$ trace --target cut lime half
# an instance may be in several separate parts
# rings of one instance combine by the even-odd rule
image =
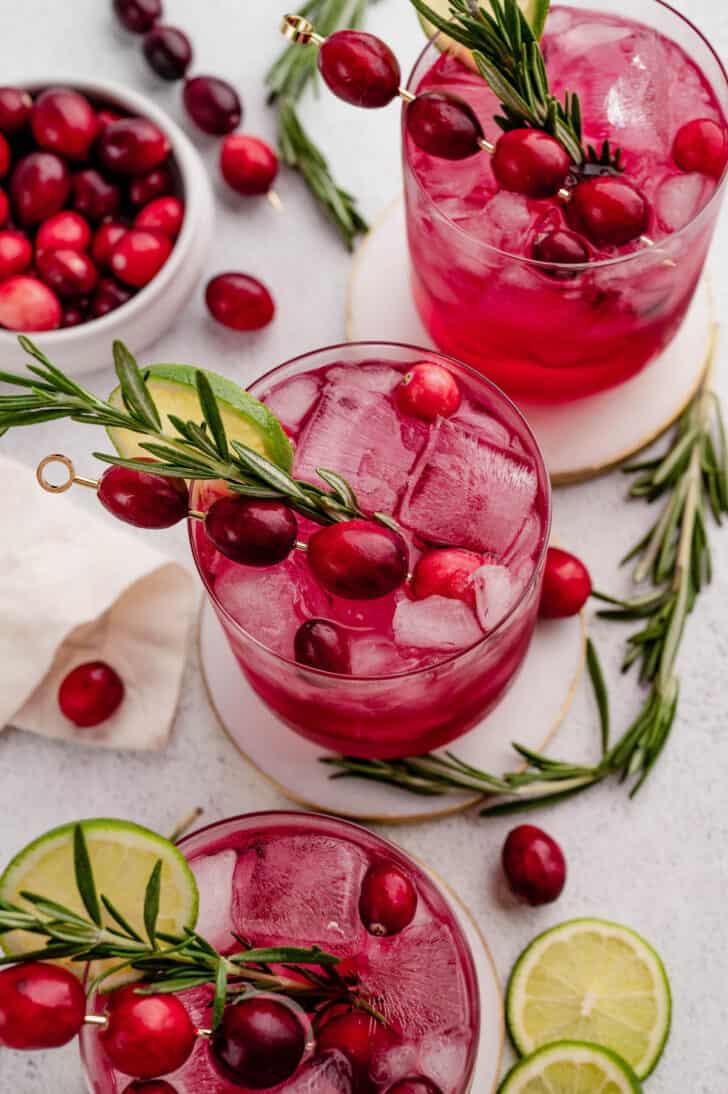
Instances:
[[[549,0],[519,0],[519,5],[534,32],[537,39],[541,39],[549,10]],[[460,43],[441,32],[436,39],[436,46],[442,52],[451,52],[470,68],[475,69],[471,53]],[[446,19],[450,19],[451,11],[449,0],[426,0],[429,7],[436,13]],[[427,37],[431,38],[438,34],[438,29],[422,14],[418,12],[418,18]],[[473,6],[482,6],[486,11],[490,11],[489,0],[478,0]]]
[[[198,891],[194,876],[185,858],[172,843],[150,830],[130,822],[112,819],[94,819],[81,822],[99,899],[103,894],[142,937],[146,937],[144,922],[144,901],[147,884],[157,860],[162,862],[159,911],[157,931],[181,936],[185,927],[194,928],[198,911]],[[24,908],[33,906],[20,895],[24,891],[40,895],[88,918],[75,881],[74,856],[74,835],[76,824],[72,823],[54,829],[33,841],[15,856],[0,878],[0,898]],[[43,945],[43,938],[30,932],[14,931],[1,936],[0,943],[5,953],[12,956],[34,951]],[[119,963],[118,959],[105,963],[95,962],[91,976],[99,975],[107,967]],[[102,908],[103,925],[116,927],[113,918]],[[69,964],[81,976],[84,964]],[[120,981],[112,977],[104,987],[116,986]]]
[[[619,1056],[599,1046],[577,1042],[563,1041],[541,1048],[517,1064],[508,1074],[499,1088],[498,1094],[640,1094],[642,1089],[635,1073]]]
[[[565,923],[542,934],[523,953],[512,972],[507,993],[507,1018],[510,1035],[519,1054],[524,1056],[545,1045],[564,1040],[587,1042],[606,1047],[628,1062],[641,1080],[650,1074],[660,1057],[669,1033],[671,1017],[671,996],[666,972],[658,955],[638,934],[622,926],[597,919],[580,919]]]
[[[241,387],[226,377],[188,365],[170,364],[156,364],[144,368],[147,385],[160,413],[166,432],[176,437],[176,432],[169,423],[169,415],[200,424],[203,420],[197,392],[195,377],[197,371],[204,371],[218,402],[223,422],[229,439],[248,446],[288,471],[292,464],[292,446],[277,418],[262,404]],[[140,442],[153,439],[126,430],[108,429],[108,435],[117,452],[125,459],[149,456],[140,446]],[[110,397],[113,406],[123,406],[120,388],[115,388]]]

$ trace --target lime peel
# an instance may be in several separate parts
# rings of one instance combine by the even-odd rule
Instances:
[[[642,1088],[634,1071],[623,1059],[609,1049],[584,1042],[560,1041],[542,1047],[520,1061],[512,1068],[499,1087],[498,1094],[560,1094],[572,1094],[577,1091],[581,1094],[641,1094]]]

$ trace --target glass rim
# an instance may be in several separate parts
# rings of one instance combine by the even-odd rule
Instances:
[[[543,481],[546,504],[546,518],[538,556],[533,564],[533,570],[515,602],[493,630],[483,635],[474,643],[460,650],[456,650],[429,664],[397,672],[372,675],[340,674],[304,665],[271,649],[248,631],[230,614],[215,593],[213,584],[203,572],[199,562],[193,532],[197,522],[188,519],[188,535],[195,565],[206,592],[216,611],[222,614],[231,627],[270,657],[305,674],[325,679],[361,683],[374,683],[398,679],[409,679],[441,669],[496,639],[505,628],[532,591],[549,546],[552,518],[552,489],[550,477],[539,443],[527,419],[516,403],[491,380],[470,366],[440,351],[410,344],[390,341],[362,340],[351,342],[335,343],[302,353],[268,370],[246,387],[246,391],[273,378],[276,374],[306,360],[326,353],[371,347],[408,350],[425,357],[436,356],[462,370],[487,387],[516,414],[532,444],[537,462],[537,471]]]
[[[611,267],[659,254],[661,247],[679,239],[697,224],[708,219],[708,214],[722,199],[728,183],[728,160],[710,198],[692,218],[678,230],[670,233],[658,241],[654,246],[609,258],[591,262],[570,264],[540,261],[528,255],[521,255],[506,251],[473,236],[442,210],[441,206],[435,201],[412,165],[404,135],[404,125],[408,103],[404,101],[401,111],[403,134],[403,151],[407,169],[431,207],[448,226],[466,239],[468,243],[495,255],[522,263],[534,269],[546,271],[568,271],[573,275]],[[716,62],[728,92],[728,69],[715,48],[702,30],[685,15],[665,0],[649,0],[670,13],[685,24],[704,44]],[[439,31],[427,41],[415,61],[407,81],[406,89],[413,93],[416,73],[431,48],[442,56],[444,52],[437,49],[436,42],[443,32]],[[570,6],[568,0],[562,6]]]

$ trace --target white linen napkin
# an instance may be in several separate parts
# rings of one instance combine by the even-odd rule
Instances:
[[[50,496],[41,490],[31,469],[0,455],[1,514],[0,519],[0,730],[7,724],[52,737],[100,747],[124,749],[160,749],[167,743],[178,703],[190,629],[198,599],[196,580],[188,570],[163,556],[140,537],[132,536],[108,514],[92,516],[63,496]],[[76,665],[92,660],[104,660],[118,672],[126,688],[123,702],[111,718],[96,728],[78,729],[61,714],[56,698],[62,678]]]

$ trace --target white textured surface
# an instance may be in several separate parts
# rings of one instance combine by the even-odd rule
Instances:
[[[596,914],[616,919],[640,929],[663,953],[675,993],[675,1026],[664,1060],[646,1088],[653,1094],[723,1094],[727,1091],[725,958],[728,879],[725,728],[728,706],[722,678],[727,656],[728,534],[715,536],[716,580],[691,620],[681,661],[683,684],[679,721],[667,754],[639,798],[632,804],[616,786],[604,787],[542,816],[535,815],[564,845],[570,867],[568,886],[559,904],[538,912],[514,906],[501,890],[497,867],[502,841],[512,822],[461,817],[389,833],[441,872],[469,903],[489,939],[503,977],[533,934],[569,916]],[[208,819],[285,804],[245,764],[216,725],[204,696],[193,650],[175,735],[167,752],[152,758],[85,751],[12,731],[0,736],[0,861],[33,835],[74,816],[125,814],[165,832],[196,803],[205,808]],[[287,211],[278,217],[265,203],[242,205],[221,197],[217,207],[217,232],[208,272],[238,267],[263,276],[273,288],[281,311],[273,328],[250,340],[213,326],[205,315],[200,292],[154,353],[155,358],[198,361],[245,381],[293,354],[343,337],[348,257],[310,205],[297,180],[284,175],[279,186]],[[147,75],[131,38],[121,37],[111,24],[109,0],[27,0],[17,11],[5,0],[0,25],[2,82],[65,67],[72,73],[106,76],[154,91],[178,118],[177,89],[160,86]],[[197,49],[197,72],[216,72],[237,82],[247,103],[247,128],[273,137],[273,121],[265,107],[260,77],[279,46],[275,27],[283,2],[167,0],[168,18],[189,30]],[[307,114],[347,186],[362,196],[365,212],[373,217],[397,191],[397,111],[357,113],[325,96]],[[644,505],[625,506],[620,475],[557,493],[556,524],[564,541],[589,560],[597,584],[616,589],[616,561],[646,525]],[[82,1084],[74,1048],[32,1058],[0,1053],[1,1094],[81,1094]],[[2,441],[10,453],[31,464],[51,450],[64,449],[88,467],[89,436],[80,428],[52,426]],[[407,0],[383,0],[373,11],[369,26],[389,38],[406,66],[421,42]],[[612,685],[615,726],[624,727],[637,703],[635,685],[617,676],[622,634],[608,624],[594,628]],[[595,755],[595,713],[584,689],[557,740],[556,751],[567,756]],[[724,57],[728,51],[728,11],[713,0],[674,0],[706,29]],[[728,220],[724,217],[713,258],[722,316],[728,308]],[[160,533],[159,546],[183,560],[187,549],[180,533]],[[728,396],[725,345],[717,384]],[[201,141],[203,153],[213,165],[216,142]],[[100,392],[109,390],[110,374],[95,379]]]

